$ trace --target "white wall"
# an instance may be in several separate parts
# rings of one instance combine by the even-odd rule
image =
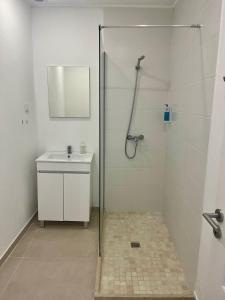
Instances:
[[[1,141],[0,154],[0,240],[0,257],[1,257],[36,210],[35,175],[36,139],[33,96],[33,86],[31,28],[31,12],[29,7],[24,0],[1,0],[0,5],[0,108],[0,137]],[[27,116],[24,110],[24,104],[29,104],[30,112]],[[22,124],[22,120],[28,120],[28,124]]]
[[[203,206],[204,212],[213,212],[217,208],[224,210],[224,166],[225,138],[224,134],[225,126],[225,92],[223,79],[225,66],[225,2],[223,1],[221,13],[219,44],[218,56],[216,74],[213,102],[209,143],[204,194],[204,199]],[[202,218],[202,224],[201,239],[198,264],[198,271],[196,283],[196,293],[199,300],[224,299],[224,292],[222,288],[224,284],[224,267],[225,263],[224,250],[224,233],[221,240],[218,240],[214,237],[211,229],[206,221]],[[221,228],[223,232],[224,224]]]
[[[221,0],[180,0],[177,4],[174,13],[174,24],[181,24],[200,23],[205,26],[200,30],[189,30],[191,29],[174,30],[171,43],[171,87],[169,97],[174,113],[174,121],[171,125],[168,131],[167,143],[166,174],[165,207],[164,206],[165,217],[171,234],[176,244],[178,252],[184,267],[185,273],[191,288],[194,288],[198,258],[200,235],[201,229],[203,196],[210,124],[215,77],[220,16]]]
[[[52,8],[48,7],[42,8],[33,8],[33,37],[34,59],[35,96],[37,111],[38,135],[39,154],[48,150],[65,150],[67,145],[72,145],[75,151],[79,151],[79,146],[82,141],[86,142],[88,151],[95,151],[94,190],[94,204],[98,205],[98,145],[99,141],[98,132],[98,69],[98,25],[102,23],[102,10],[98,9],[80,9],[69,7],[64,7]],[[47,65],[67,65],[90,66],[90,92],[91,114],[90,119],[54,119],[49,119],[47,80]]]
[[[162,111],[164,103],[167,103],[167,95],[169,87],[169,61],[170,39],[170,29],[104,29],[104,44],[107,55],[106,90],[106,193],[105,206],[108,211],[130,211],[141,212],[146,211],[161,212],[163,196],[166,131],[163,125]],[[115,8],[113,9],[104,9],[104,23],[113,25],[124,24],[171,24],[172,9],[141,9]],[[131,134],[144,134],[145,138],[138,147],[136,156],[132,161],[126,158],[124,152],[124,145],[131,109],[135,78],[135,67],[137,60],[142,54],[146,56],[141,64],[143,67],[140,73],[140,83],[137,95]],[[133,153],[132,145],[128,152]]]

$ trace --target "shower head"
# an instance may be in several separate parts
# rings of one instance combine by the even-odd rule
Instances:
[[[136,66],[136,70],[139,70],[140,69],[140,65],[141,61],[146,57],[143,55],[142,56],[138,58],[138,61]]]
[[[146,57],[143,55],[137,59],[139,60],[137,61],[140,61],[144,59]]]

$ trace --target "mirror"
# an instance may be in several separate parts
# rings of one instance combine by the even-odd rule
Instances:
[[[49,114],[51,118],[87,118],[90,116],[89,93],[89,67],[63,66],[48,66],[48,92],[49,110]]]

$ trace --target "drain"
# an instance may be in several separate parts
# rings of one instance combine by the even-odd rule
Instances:
[[[141,247],[140,242],[136,241],[133,241],[129,244],[131,244],[131,248],[140,248]]]

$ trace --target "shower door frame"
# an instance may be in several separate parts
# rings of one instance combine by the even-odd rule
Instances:
[[[105,91],[106,81],[106,53],[104,50],[102,40],[103,37],[101,33],[104,29],[121,29],[125,28],[130,29],[142,29],[171,28],[188,28],[196,30],[202,29],[203,25],[201,24],[176,24],[170,25],[146,24],[144,25],[98,25],[99,50],[99,204],[99,256],[101,257],[103,253],[102,245],[103,235],[104,222],[105,200],[105,103],[106,95]],[[101,58],[103,53],[103,59]]]
[[[101,30],[102,26],[99,24],[99,246],[99,255],[101,258],[103,251],[102,247],[103,231],[104,214],[105,208],[105,79],[105,73],[106,67],[105,69],[106,59],[106,53],[103,49],[103,45],[102,41]]]

